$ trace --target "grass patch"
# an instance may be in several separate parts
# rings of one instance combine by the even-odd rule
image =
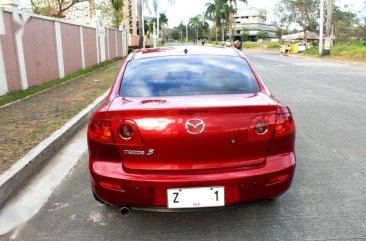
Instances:
[[[308,49],[304,52],[302,53],[305,55],[310,55],[314,56],[319,55],[319,48],[317,45],[316,47],[312,47]]]
[[[350,60],[355,61],[366,62],[366,41],[354,41],[350,42],[341,44],[337,44],[331,47],[331,54],[328,58],[343,60]],[[317,47],[313,47],[304,52],[304,55],[307,55],[319,57],[319,48]]]
[[[277,42],[271,42],[267,44],[266,43],[265,48],[270,49],[280,49],[281,48],[281,44],[280,44]]]
[[[0,109],[0,128],[0,174],[8,169],[19,159],[23,157],[26,153],[51,134],[62,126],[73,117],[93,102],[97,98],[110,88],[118,75],[122,64],[122,59],[99,70],[74,79],[63,84],[60,84],[48,90],[32,96],[25,100]]]
[[[12,92],[4,96],[0,97],[0,106],[7,104],[20,99],[24,98],[28,96],[45,90],[61,84],[66,82],[70,80],[81,76],[91,72],[102,68],[116,61],[117,60],[108,60],[101,63],[78,71],[68,75],[63,78],[49,81],[50,82],[45,83],[35,86],[29,88],[25,90],[23,90]]]
[[[255,49],[272,50],[277,50],[281,48],[281,45],[277,42],[264,41],[262,42],[252,42],[248,41],[243,43],[244,49]]]
[[[255,42],[245,41],[247,42],[243,42],[243,45],[244,49],[256,48],[260,48],[261,46],[259,43]]]

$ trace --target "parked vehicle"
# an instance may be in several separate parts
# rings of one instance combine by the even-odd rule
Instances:
[[[306,49],[306,47],[304,43],[298,43],[297,46],[298,53],[299,51],[300,53],[305,51]]]
[[[295,125],[290,109],[274,98],[269,90],[242,52],[232,48],[188,46],[136,50],[128,56],[107,99],[91,117],[88,129],[89,163],[92,190],[96,199],[104,203],[121,207],[121,214],[129,213],[129,208],[159,208],[176,210],[223,207],[266,199],[274,199],[283,193],[290,187],[295,169]]]

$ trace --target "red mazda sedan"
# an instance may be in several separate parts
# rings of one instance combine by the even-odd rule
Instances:
[[[232,48],[183,46],[137,50],[128,56],[105,102],[92,116],[88,128],[88,140],[92,188],[95,198],[104,203],[122,207],[121,212],[127,214],[130,207],[172,211],[176,210],[230,206],[259,200],[276,198],[290,187],[295,169],[295,124],[289,108],[275,99],[243,53]]]

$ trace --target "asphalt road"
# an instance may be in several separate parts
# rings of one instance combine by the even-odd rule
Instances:
[[[366,67],[348,64],[334,63],[313,59],[294,57],[282,57],[275,53],[249,51],[247,55],[268,85],[276,97],[291,107],[297,124],[297,140],[296,147],[298,163],[293,185],[289,191],[273,202],[250,204],[239,209],[198,213],[156,213],[133,211],[129,218],[120,217],[117,209],[98,204],[91,196],[87,165],[87,160],[82,160],[54,194],[38,215],[27,224],[20,233],[17,240],[73,240],[251,240],[366,240]]]

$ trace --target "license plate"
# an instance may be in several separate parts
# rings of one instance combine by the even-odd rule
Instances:
[[[225,206],[225,195],[224,187],[198,187],[196,188],[176,188],[167,190],[168,202],[168,208],[191,208],[210,207]]]

